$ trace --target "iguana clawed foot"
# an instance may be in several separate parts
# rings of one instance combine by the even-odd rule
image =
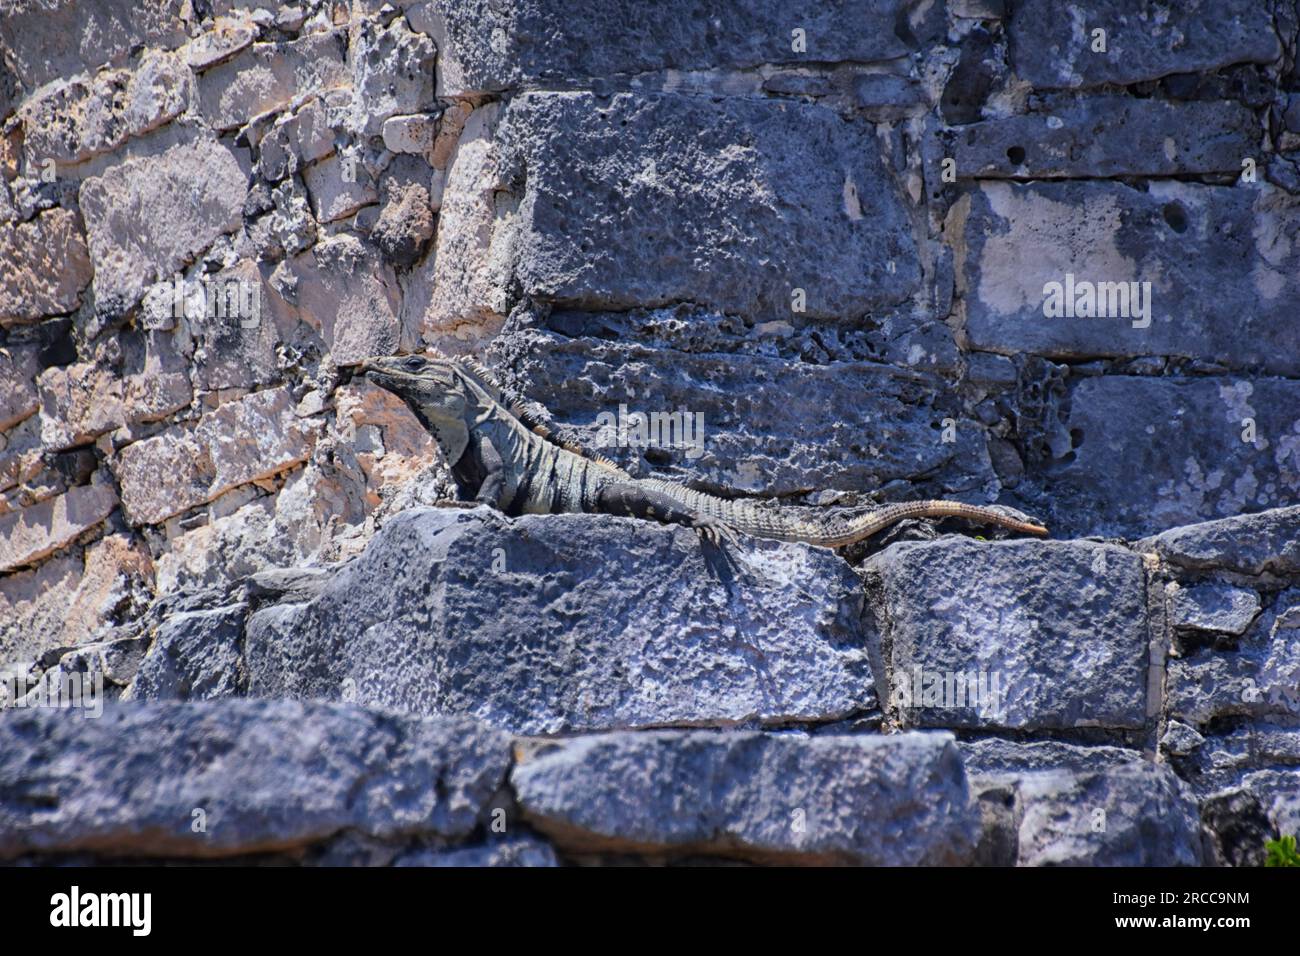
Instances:
[[[712,517],[704,515],[698,515],[692,522],[691,527],[696,529],[702,541],[706,541],[716,546],[720,546],[724,541],[734,546],[739,544],[739,539],[735,531],[728,525]]]

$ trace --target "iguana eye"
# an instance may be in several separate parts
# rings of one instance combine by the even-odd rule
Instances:
[[[418,356],[410,356],[404,361],[404,367],[412,371],[417,371],[422,367],[424,363],[423,359]]]

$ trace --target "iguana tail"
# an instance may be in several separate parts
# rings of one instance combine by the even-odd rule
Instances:
[[[901,520],[912,518],[960,517],[977,523],[992,524],[1027,534],[1047,535],[1047,528],[1022,513],[1004,507],[992,508],[952,501],[934,500],[898,503],[882,506],[861,514],[849,515],[834,514],[810,519],[791,514],[780,508],[759,506],[747,501],[723,499],[667,481],[648,479],[640,483],[675,499],[689,509],[716,519],[741,532],[755,536],[787,541],[797,541],[829,548],[842,547],[862,540]]]

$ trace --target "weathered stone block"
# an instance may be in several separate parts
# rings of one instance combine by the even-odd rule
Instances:
[[[201,418],[194,428],[179,426],[122,448],[112,466],[122,489],[124,515],[132,524],[151,524],[213,499],[233,487],[275,474],[306,459],[310,451],[316,426],[295,416],[287,388],[261,391],[228,403]]]
[[[1124,85],[1174,74],[1212,70],[1238,63],[1267,63],[1277,59],[1282,51],[1270,10],[1251,0],[1188,0],[1172,5],[1155,0],[1075,0],[1063,6],[1058,0],[1027,0],[1013,6],[1008,23],[1012,67],[1017,75],[1038,88],[1076,88],[1110,83]],[[1097,29],[1105,30],[1105,50],[1094,52]]]
[[[965,293],[967,334],[973,348],[1004,353],[1029,352],[1057,358],[1158,355],[1175,356],[1288,375],[1300,372],[1300,329],[1292,319],[1288,304],[1300,295],[1300,247],[1282,239],[1300,225],[1300,201],[1266,185],[1225,188],[1178,182],[1152,183],[1145,193],[1117,183],[1087,182],[1015,184],[984,182],[954,207],[949,226],[958,236],[959,290]],[[1062,311],[1055,311],[1048,283],[1059,283]]]
[[[350,77],[345,60],[347,33],[341,29],[278,43],[255,43],[233,58],[202,73],[198,80],[198,109],[213,129],[228,130],[244,126],[250,119],[287,105],[296,98],[349,86]]]
[[[245,174],[230,149],[217,141],[199,140],[174,147],[157,156],[127,160],[81,183],[80,201],[96,266],[93,286],[97,310],[110,316],[126,312],[143,298],[149,286],[157,280],[171,281],[173,274],[220,236],[234,231],[241,223],[243,202],[247,191]]]
[[[472,228],[470,241],[451,244],[480,256],[482,277],[439,249],[431,325],[435,330],[507,309],[506,289],[568,307],[620,309],[688,302],[760,319],[797,317],[854,322],[866,313],[902,304],[920,287],[920,269],[908,215],[871,130],[820,106],[739,98],[713,99],[672,94],[545,94],[520,95],[504,110],[493,146],[495,184],[476,177],[477,203],[489,202],[484,219],[448,219],[459,177],[449,179],[440,229]]]
[[[1122,548],[1087,542],[1012,541],[984,543],[955,535],[933,541],[895,543],[866,562],[867,585],[884,643],[892,686],[880,688],[905,726],[1006,728],[1043,730],[1087,726],[1141,728],[1146,718],[1148,643],[1145,577],[1140,557]]]
[[[477,0],[436,0],[411,6],[408,13],[413,26],[439,39],[439,94],[450,96],[653,71],[748,67],[769,63],[893,60],[914,49],[929,6],[900,0],[835,0],[831,2],[794,1],[775,8],[763,0],[743,0],[729,4],[724,14],[699,0],[669,3],[641,0],[612,7],[597,0],[582,0],[562,6],[540,0],[498,4]],[[801,29],[805,47],[799,50],[795,28]]]
[[[1274,574],[1289,575],[1300,573],[1300,505],[1251,514],[1239,515],[1173,529],[1136,543],[1143,550],[1152,552],[1176,567],[1193,571],[1220,569],[1248,575]]]
[[[187,704],[110,705],[100,719],[86,721],[72,712],[48,709],[10,710],[0,715],[0,859],[35,853],[90,851],[112,855],[207,858],[281,850],[316,843],[346,829],[379,840],[419,837],[454,840],[471,836],[479,814],[504,779],[509,759],[508,737],[465,718],[405,718],[347,706],[279,701],[225,701]],[[201,832],[192,827],[195,807],[205,810],[206,826]]]
[[[538,747],[536,754],[522,750],[510,778],[525,819],[569,854],[632,853],[653,856],[717,856],[787,864],[942,865],[970,863],[976,822],[958,752],[950,734],[857,735],[804,737],[766,734],[661,731],[590,736]]]
[[[1106,376],[1081,380],[1072,391],[1067,426],[1074,445],[1064,461],[1047,467],[1052,494],[1065,504],[1059,510],[1061,530],[1134,536],[1248,511],[1276,507],[1296,501],[1300,483],[1300,383],[1277,379],[1182,379]],[[1284,566],[1296,548],[1273,536],[1271,546],[1244,538],[1231,543],[1228,561],[1248,562],[1250,555],[1270,554]],[[1215,532],[1179,529],[1170,541],[1185,539],[1193,543],[1217,536]],[[1254,430],[1254,442],[1243,441],[1249,427]],[[1272,534],[1281,535],[1287,522],[1283,519]]]
[[[871,362],[804,363],[765,355],[728,353],[701,347],[698,353],[631,343],[644,340],[630,328],[618,337],[630,344],[599,337],[533,333],[496,345],[512,355],[529,398],[544,405],[558,423],[573,427],[587,445],[628,466],[646,468],[650,458],[661,473],[732,492],[784,495],[833,489],[871,490],[895,479],[921,476],[972,488],[991,477],[981,428],[969,420],[940,378]],[[655,428],[646,462],[630,418],[632,413],[667,415],[684,411],[692,417],[676,430]],[[663,322],[680,326],[689,338],[696,316]],[[956,422],[955,441],[944,441],[944,420]],[[707,317],[698,317],[699,335],[709,334]],[[620,439],[618,421],[633,429]]]
[[[160,0],[144,4],[131,0],[19,0],[9,6],[0,22],[0,47],[29,93],[49,81],[95,69],[104,63],[121,64],[139,46],[175,47],[187,39],[181,13],[184,0]]]
[[[509,519],[484,509],[413,509],[390,518],[360,559],[344,568],[313,602],[261,610],[248,623],[246,649],[250,695],[341,698],[425,713],[466,713],[520,733],[545,733],[685,724],[786,723],[830,720],[873,709],[875,700],[866,656],[858,581],[834,554],[823,549],[754,541],[738,557],[745,571],[735,577],[691,531],[607,516],[567,515]]]
[[[65,494],[50,498],[21,510],[0,516],[0,572],[10,571],[35,562],[72,542],[105,519],[118,503],[117,496],[111,487],[103,485],[73,487]]]
[[[1243,158],[1260,156],[1261,130],[1253,112],[1241,104],[1219,101],[1181,102],[1113,95],[1050,98],[1036,113],[992,119],[937,132],[942,155],[953,158],[958,179],[1148,176],[1241,172]]]
[[[75,213],[62,209],[53,209],[21,224],[0,224],[0,260],[5,266],[0,272],[0,327],[32,322],[47,316],[70,312],[78,307],[82,290],[89,284],[94,273],[83,234]]]

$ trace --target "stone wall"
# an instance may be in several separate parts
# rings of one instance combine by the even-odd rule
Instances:
[[[328,735],[482,743],[474,814],[451,824],[321,808],[320,822],[269,833],[253,808],[223,841],[144,840],[182,806],[109,807],[88,778],[67,778],[68,820],[45,828],[23,814],[21,761],[0,766],[0,854],[214,856],[482,862],[727,857],[756,862],[1257,862],[1266,835],[1300,828],[1300,331],[1289,306],[1300,294],[1300,14],[1292,1],[857,0],[706,3],[425,0],[281,3],[232,0],[0,0],[0,669],[49,686],[69,673],[102,675],[109,697],[181,703],[116,703],[113,721],[166,724],[141,740],[165,773],[189,773],[165,755],[188,737],[303,720],[289,705],[196,698],[301,698]],[[1051,525],[1052,542],[979,541],[910,524],[846,555],[750,541],[725,562],[684,533],[601,517],[506,520],[492,514],[418,510],[447,494],[447,473],[426,433],[393,397],[352,375],[362,357],[430,348],[479,356],[594,446],[619,410],[702,414],[699,448],[604,446],[627,469],[809,508],[938,497],[1018,506]],[[114,735],[28,709],[48,748],[81,748],[109,768],[123,757]],[[639,767],[688,795],[704,774],[729,788],[687,824],[655,789],[624,805]],[[1103,283],[1108,306],[1136,284],[1125,315],[1049,315],[1048,284]],[[966,672],[998,680],[1001,707],[925,703],[927,679]],[[934,817],[902,803],[864,824],[882,789],[912,793]],[[492,840],[492,798],[506,808],[519,844]],[[417,789],[422,775],[394,758],[388,771]]]

